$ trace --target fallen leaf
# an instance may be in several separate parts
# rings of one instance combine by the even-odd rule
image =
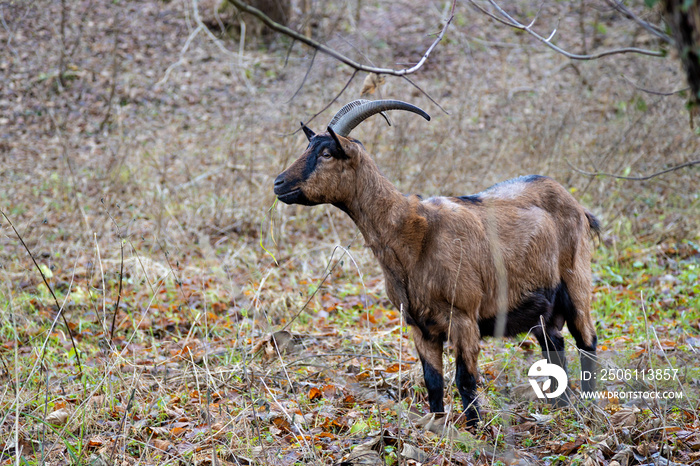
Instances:
[[[631,448],[631,447],[627,446],[621,451],[615,454],[611,460],[610,465],[617,461],[618,466],[628,466],[631,462],[634,457],[634,453]]]
[[[635,407],[631,408],[623,408],[616,412],[610,416],[609,420],[613,427],[619,428],[626,427],[633,427],[636,423],[636,413],[639,412],[639,409]]]
[[[158,449],[167,452],[171,447],[172,449],[173,445],[171,441],[160,439],[153,439],[153,446]]]
[[[587,443],[586,437],[582,436],[578,436],[574,441],[561,444],[552,449],[554,453],[567,456],[577,452],[581,446]]]
[[[407,371],[411,369],[411,366],[404,364],[395,363],[387,367],[385,371],[388,373],[392,373],[399,372],[399,370],[403,371]]]
[[[529,415],[534,419],[537,424],[543,425],[548,423],[552,421],[554,416],[550,415],[549,415],[533,413],[533,414]]]
[[[271,420],[274,426],[282,431],[286,432],[290,432],[291,430],[291,426],[287,418],[283,417],[279,416],[281,417],[276,417]]]
[[[63,426],[67,421],[71,413],[65,408],[61,408],[52,412],[52,413],[48,414],[46,418],[46,422],[52,425],[59,426]]]
[[[428,459],[428,454],[422,450],[408,443],[404,443],[400,455],[406,459],[415,461],[419,463],[425,463]]]
[[[92,437],[88,440],[87,445],[89,447],[95,448],[103,446],[105,442],[103,438],[99,436],[96,436]]]
[[[314,387],[313,387],[309,390],[308,397],[310,401],[320,400],[323,396],[323,393],[318,388]]]
[[[327,399],[333,399],[337,396],[339,392],[338,388],[334,385],[325,385],[321,390],[323,394],[323,397]]]
[[[257,354],[262,353],[264,359],[273,359],[284,353],[293,351],[295,349],[295,345],[292,334],[289,332],[282,330],[266,336],[256,343],[252,350],[252,354]]]
[[[429,413],[416,420],[416,425],[422,428],[426,431],[439,435],[445,434],[448,438],[457,438],[461,436],[461,434],[457,429],[451,421],[450,423],[448,416],[444,413]]]

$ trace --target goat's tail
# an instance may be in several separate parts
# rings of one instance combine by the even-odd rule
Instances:
[[[598,239],[599,243],[601,240],[601,226],[599,221],[593,214],[586,210],[585,214],[588,221],[591,236],[595,235]]]

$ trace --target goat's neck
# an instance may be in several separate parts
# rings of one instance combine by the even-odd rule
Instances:
[[[416,239],[422,240],[426,224],[424,218],[417,215],[417,207],[419,203],[417,199],[404,196],[390,181],[381,174],[372,163],[365,166],[365,170],[358,170],[357,188],[355,194],[345,207],[347,212],[359,228],[367,244],[373,251],[383,265],[390,267],[398,260],[404,268],[411,265],[416,251],[415,244]],[[417,219],[421,220],[416,224]]]

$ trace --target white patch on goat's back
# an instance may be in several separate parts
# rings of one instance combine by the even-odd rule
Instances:
[[[455,211],[463,207],[459,204],[451,200],[450,198],[442,196],[438,196],[436,197],[432,197],[424,201],[429,204],[451,210],[451,211]]]
[[[515,180],[511,180],[497,184],[480,193],[479,196],[485,198],[510,199],[514,199],[520,197],[527,187],[527,182],[516,179]]]

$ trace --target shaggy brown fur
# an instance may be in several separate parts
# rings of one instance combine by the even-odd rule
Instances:
[[[404,312],[422,362],[431,411],[443,411],[442,355],[444,342],[449,340],[455,349],[457,365],[456,381],[471,423],[479,420],[475,402],[479,339],[486,335],[511,336],[532,330],[545,350],[563,351],[563,340],[560,331],[566,321],[579,349],[592,356],[596,347],[595,326],[590,314],[591,284],[590,263],[592,251],[590,235],[598,227],[595,219],[560,185],[550,178],[534,176],[507,181],[474,196],[422,198],[402,195],[382,174],[359,142],[340,137],[341,148],[327,133],[310,137],[309,148],[275,181],[275,192],[283,202],[310,205],[330,203],[344,210],[355,222],[383,269],[388,295],[393,304]],[[548,354],[550,359],[565,367],[565,360]],[[583,388],[592,391],[592,384]]]

